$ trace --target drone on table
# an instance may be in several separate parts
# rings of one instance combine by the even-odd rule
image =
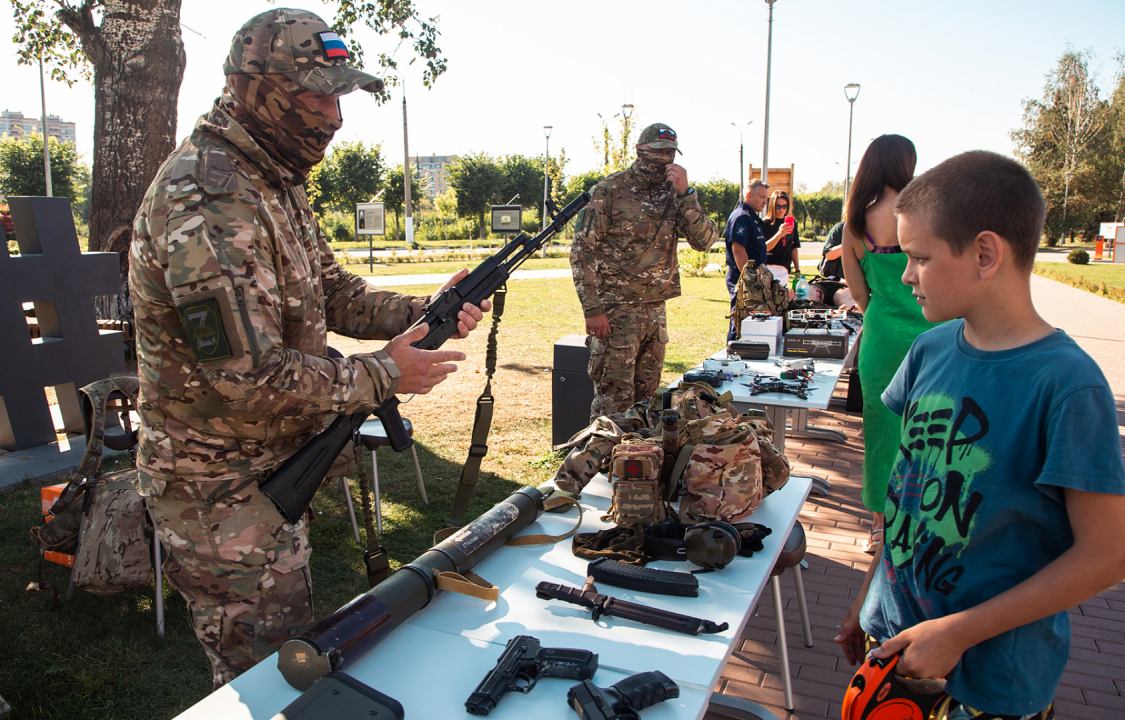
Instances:
[[[807,399],[807,380],[787,380],[756,377],[751,380],[748,387],[751,395],[756,395],[773,392],[791,394],[801,399]]]
[[[776,360],[775,363],[781,369],[780,378],[783,380],[799,380],[806,383],[811,382],[815,372],[815,360]]]

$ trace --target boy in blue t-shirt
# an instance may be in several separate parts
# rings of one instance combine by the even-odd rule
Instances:
[[[1031,301],[1030,276],[1045,214],[1045,203],[1033,178],[1019,163],[989,152],[969,152],[946,161],[909,183],[895,203],[900,243],[909,260],[904,276],[930,322],[952,321],[919,336],[881,399],[903,418],[900,451],[890,479],[886,504],[885,540],[836,639],[851,665],[862,660],[867,637],[883,644],[872,652],[877,658],[903,653],[895,670],[912,678],[947,678],[946,691],[952,699],[941,717],[1053,718],[1053,697],[1069,656],[1070,634],[1067,610],[1125,579],[1125,473],[1114,398],[1100,369],[1063,331],[1054,329],[1037,314]]]

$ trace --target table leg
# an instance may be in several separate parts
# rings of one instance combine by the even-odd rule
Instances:
[[[735,697],[717,692],[713,692],[708,703],[708,712],[738,720],[778,720],[777,716],[761,705],[747,699]]]
[[[789,430],[789,434],[795,437],[803,437],[826,440],[843,443],[847,440],[846,435],[838,430],[807,425],[808,409],[794,409],[792,426]]]

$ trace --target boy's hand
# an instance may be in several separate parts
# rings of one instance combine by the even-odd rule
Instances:
[[[841,623],[840,632],[833,640],[840,645],[843,653],[850,666],[854,666],[864,660],[866,651],[865,644],[866,635],[860,626],[859,615],[863,603],[859,599],[848,611]]]
[[[901,651],[902,657],[895,667],[896,674],[921,679],[947,678],[959,661],[967,646],[962,644],[955,627],[954,615],[926,621],[907,629],[883,643],[880,647],[872,651],[872,657],[887,658]]]

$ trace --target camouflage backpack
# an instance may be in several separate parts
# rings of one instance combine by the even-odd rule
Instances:
[[[67,552],[74,555],[73,580],[76,587],[96,595],[112,595],[144,587],[151,582],[152,564],[149,550],[152,526],[143,501],[135,489],[136,469],[132,468],[102,476],[99,471],[104,447],[105,414],[111,395],[118,393],[126,399],[111,409],[124,413],[135,408],[139,384],[135,377],[117,377],[93,383],[81,389],[88,414],[89,436],[86,450],[75,477],[67,486],[51,511],[51,519],[45,526],[31,529],[32,537],[45,549]]]
[[[751,265],[756,261],[750,260],[743,269],[735,289],[735,306],[732,314],[737,339],[741,338],[741,322],[753,313],[767,313],[771,316],[786,318],[790,302],[788,288],[776,279],[765,264]]]
[[[682,445],[672,477],[682,477],[685,490],[678,509],[681,521],[691,523],[709,520],[732,522],[745,518],[757,508],[764,496],[764,484],[761,447],[754,426],[741,418],[737,421],[724,411],[699,420],[689,421],[680,433]]]
[[[660,484],[664,455],[661,440],[644,438],[636,434],[627,434],[612,450],[608,473],[612,491],[611,511],[603,518],[619,525],[634,524],[645,526],[664,522],[668,515]]]

